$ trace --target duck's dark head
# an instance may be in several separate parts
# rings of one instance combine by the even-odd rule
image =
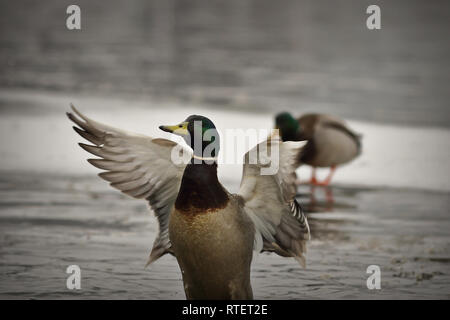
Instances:
[[[219,135],[213,122],[209,118],[199,115],[192,115],[179,124],[171,126],[169,125],[159,127],[161,130],[181,136],[194,151],[194,155],[200,158],[210,159],[218,156],[220,145],[220,140]]]
[[[279,133],[283,141],[294,141],[298,140],[297,138],[299,130],[299,123],[291,114],[287,112],[282,112],[284,113],[279,113],[275,118],[275,128],[279,130]]]

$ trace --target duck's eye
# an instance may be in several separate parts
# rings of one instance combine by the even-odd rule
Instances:
[[[177,127],[182,128],[182,125],[181,124]]]

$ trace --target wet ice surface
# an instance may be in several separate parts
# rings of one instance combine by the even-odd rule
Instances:
[[[15,173],[2,173],[0,180],[0,298],[32,298],[157,299],[184,299],[180,272],[175,258],[167,255],[145,270],[144,265],[157,229],[156,222],[143,201],[131,199],[108,187],[106,183],[95,177],[72,177]],[[449,193],[402,189],[380,189],[337,185],[332,189],[334,203],[327,202],[324,189],[315,189],[315,200],[311,199],[309,186],[301,186],[298,198],[308,212],[312,233],[312,241],[308,244],[307,268],[303,269],[293,260],[270,254],[262,254],[254,258],[252,268],[252,283],[256,299],[328,299],[332,298],[355,299],[372,299],[389,298],[398,299],[441,298],[448,299],[450,295],[450,246]],[[81,291],[66,290],[66,267],[73,264],[79,265],[82,273]],[[366,286],[366,268],[373,263],[381,268],[381,290],[368,290]]]

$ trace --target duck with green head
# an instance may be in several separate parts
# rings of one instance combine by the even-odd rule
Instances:
[[[279,129],[281,137],[283,141],[302,141],[307,140],[307,144],[298,155],[299,165],[304,164],[312,166],[312,174],[310,182],[313,185],[318,185],[327,186],[330,182],[337,166],[347,163],[355,159],[361,152],[361,137],[349,128],[342,119],[330,115],[314,113],[305,114],[296,120],[289,112],[284,112],[277,115],[275,119],[275,128]],[[316,180],[315,169],[318,167],[330,167],[330,173],[324,181],[320,182]]]
[[[250,268],[253,252],[270,251],[284,257],[294,257],[304,266],[305,260],[306,242],[309,238],[309,228],[306,218],[295,198],[295,188],[291,188],[295,175],[295,158],[303,144],[298,142],[283,142],[277,138],[267,142],[269,147],[276,146],[279,151],[279,162],[283,169],[272,175],[261,175],[261,164],[245,163],[239,193],[231,194],[220,183],[217,176],[217,160],[220,139],[213,122],[206,117],[194,115],[177,125],[159,127],[164,131],[183,137],[191,148],[185,148],[169,140],[130,133],[94,121],[73,108],[74,113],[68,113],[69,118],[76,124],[75,131],[94,145],[79,144],[84,149],[100,158],[87,160],[93,165],[105,171],[98,175],[109,182],[112,186],[133,197],[146,199],[159,221],[159,233],[154,243],[148,263],[153,262],[168,252],[175,256],[181,269],[186,297],[190,299],[251,299],[253,295],[250,280]],[[191,156],[187,162],[173,161],[173,150],[181,150]]]

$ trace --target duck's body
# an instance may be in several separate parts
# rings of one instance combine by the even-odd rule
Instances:
[[[361,153],[361,145],[360,136],[350,129],[342,119],[334,116],[323,114],[306,114],[295,120],[289,113],[284,113],[277,116],[277,126],[280,130],[283,141],[300,141],[307,140],[307,144],[299,154],[299,165],[305,164],[313,167],[313,173],[311,183],[315,184],[328,185],[331,180],[332,175],[336,167],[347,163],[355,159]],[[315,177],[315,167],[331,168],[330,174],[323,183],[318,183]]]
[[[175,209],[171,214],[169,226],[169,233],[173,251],[177,259],[182,273],[185,292],[188,299],[253,299],[250,281],[250,267],[252,259],[254,236],[254,228],[251,221],[244,213],[239,203],[239,198],[235,195],[230,195],[227,207],[191,214]]]
[[[360,153],[361,145],[358,136],[352,131],[346,125],[341,119],[327,115],[315,114],[308,114],[297,119],[301,128],[306,128],[298,133],[298,137],[296,141],[308,140],[307,144],[300,154],[299,157],[300,162],[315,167],[331,167],[341,165],[349,162],[356,158]]]
[[[74,130],[95,145],[79,144],[84,149],[101,158],[88,160],[91,164],[106,171],[99,174],[103,179],[110,181],[112,186],[133,197],[146,199],[157,217],[159,224],[159,233],[154,243],[148,264],[167,253],[173,254],[178,261],[182,274],[187,299],[253,299],[250,281],[250,267],[254,251],[271,251],[285,257],[294,257],[304,266],[306,248],[305,244],[309,237],[309,227],[305,216],[294,197],[293,185],[296,156],[301,149],[302,143],[284,143],[278,138],[260,144],[246,154],[240,192],[232,195],[218,182],[216,161],[219,143],[218,135],[213,138],[209,135],[215,128],[210,120],[201,116],[191,116],[177,126],[160,126],[162,130],[183,136],[194,151],[182,149],[190,156],[190,164],[174,162],[175,147],[179,151],[180,145],[168,140],[133,134],[101,124],[86,117],[73,108],[78,117],[69,112],[68,117],[79,126]],[[262,175],[261,170],[266,164],[248,162],[249,153],[267,146],[271,148],[273,144],[279,152],[279,170],[271,175]],[[200,149],[191,141],[191,137],[201,136]],[[212,146],[214,151],[207,157],[203,157],[204,150]]]
[[[250,269],[255,232],[251,221],[242,209],[242,200],[236,195],[229,194],[218,181],[216,171],[217,165],[203,163],[198,165],[190,164],[185,169],[179,193],[173,211],[170,216],[169,229],[169,235],[173,250],[182,272],[185,291],[188,299],[253,299],[250,281]]]

